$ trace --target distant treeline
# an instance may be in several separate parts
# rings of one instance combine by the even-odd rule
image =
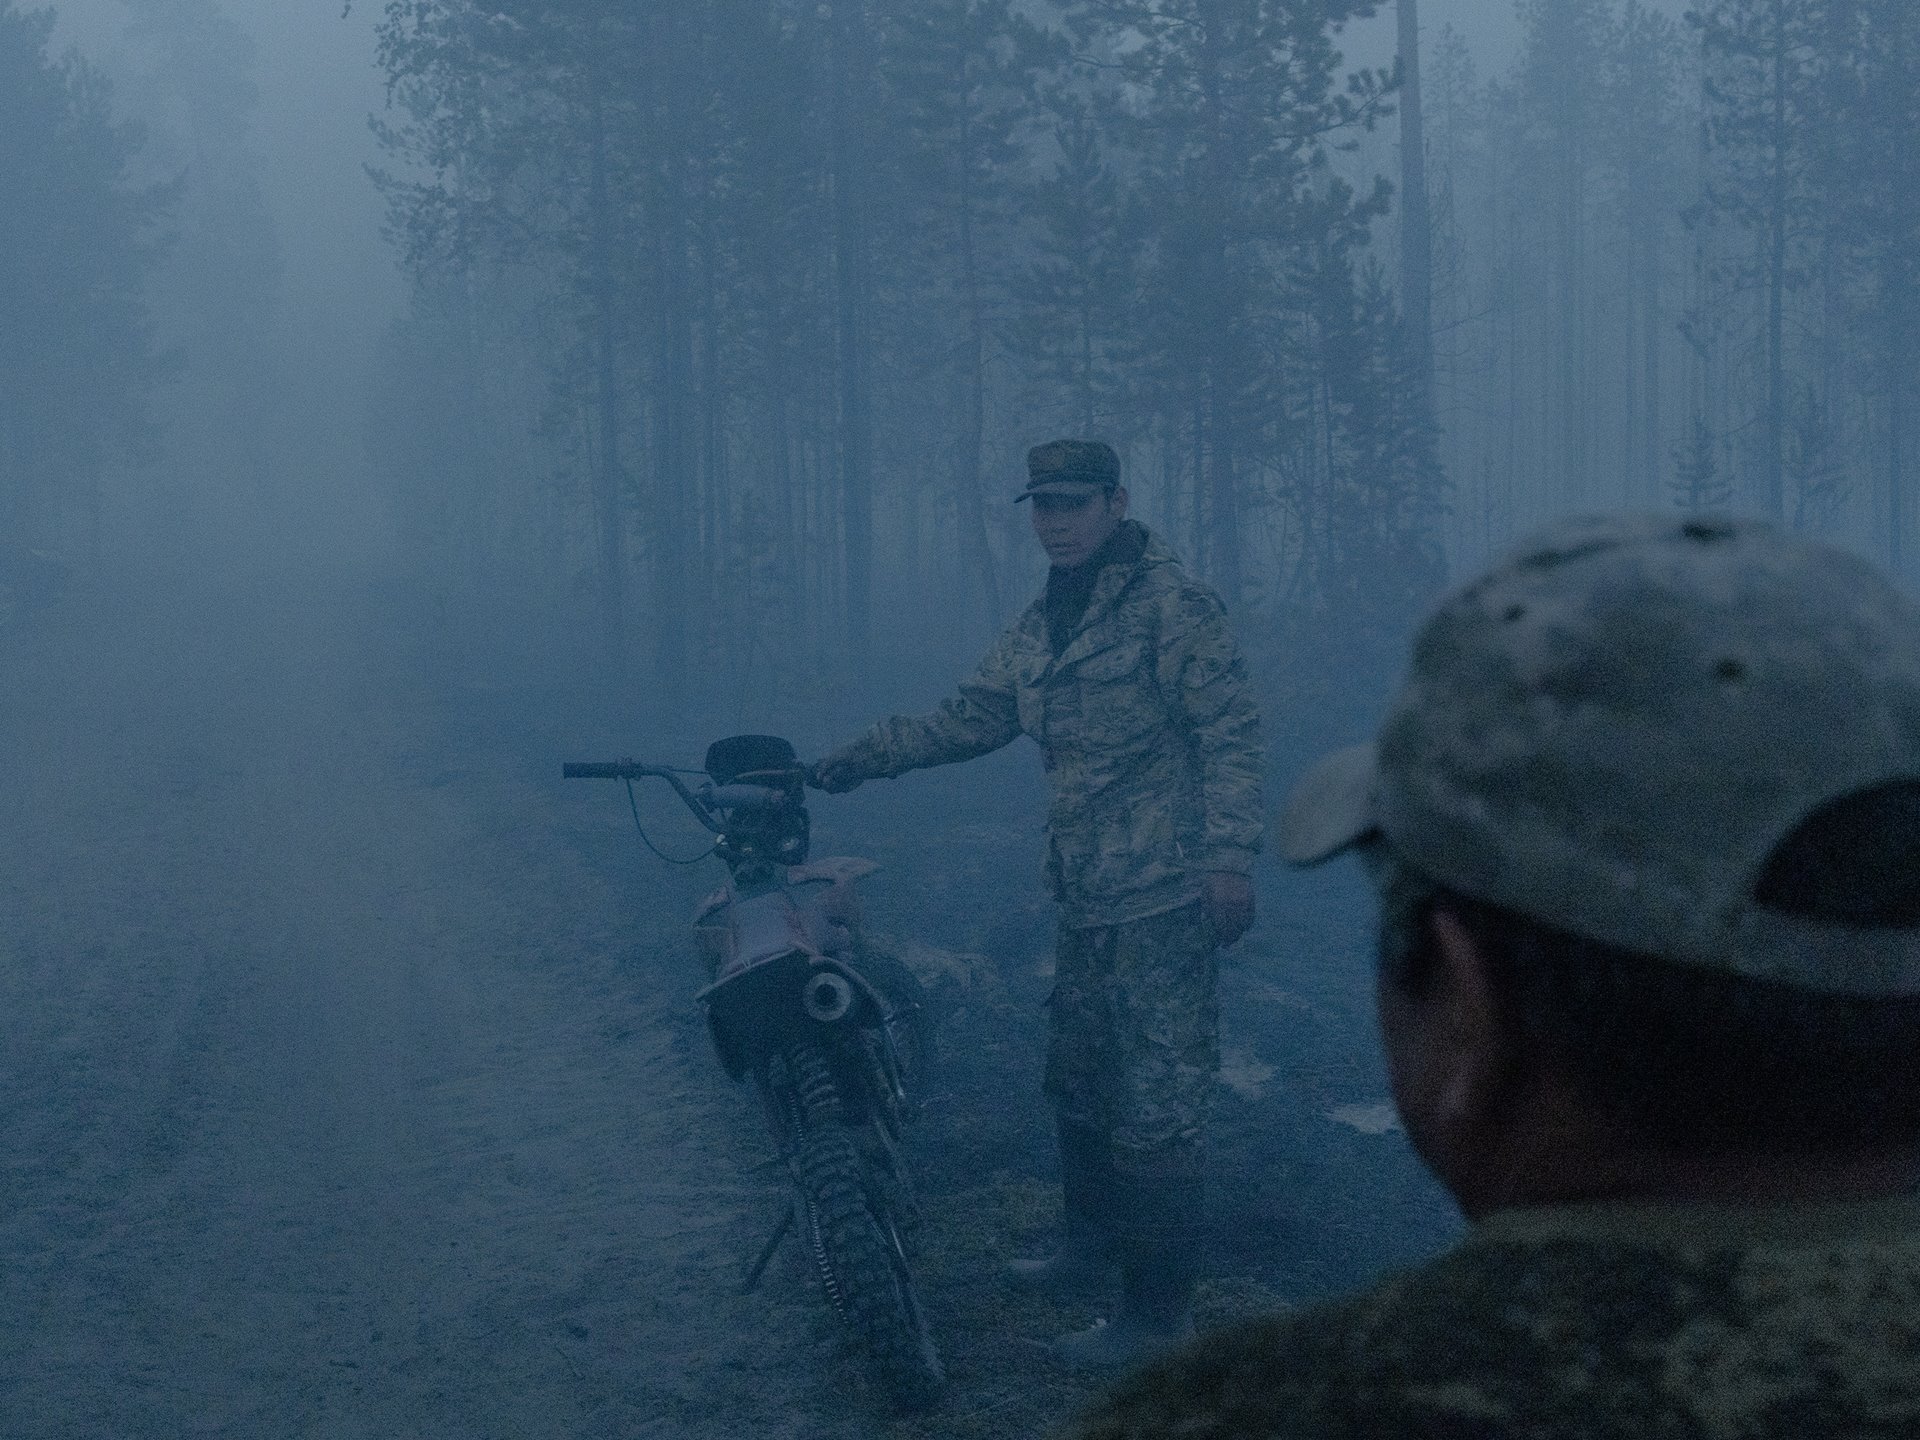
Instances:
[[[214,0],[130,0],[112,85],[103,70],[55,46],[55,12],[0,0],[0,586],[5,584],[9,552],[44,549],[79,571],[100,562],[104,512],[117,512],[126,544],[176,539],[196,527],[221,526],[259,500],[273,466],[271,418],[280,399],[272,333],[281,267],[251,131],[257,104],[251,43]]]
[[[1063,433],[1102,435],[1121,448],[1139,508],[1244,611],[1279,617],[1396,615],[1437,580],[1444,487],[1429,413],[1371,238],[1390,188],[1344,181],[1336,155],[1391,112],[1389,73],[1348,73],[1334,42],[1340,23],[1372,7],[1326,0],[1128,0],[1040,5],[993,0],[720,0],[702,4],[408,2],[386,11],[391,218],[418,285],[414,313],[393,343],[376,446],[404,496],[415,552],[463,596],[517,579],[592,593],[609,656],[672,687],[715,678],[715,660],[779,678],[856,674],[863,659],[965,655],[1027,598],[1035,566],[1015,493],[1027,445]]]
[[[1910,433],[1920,314],[1920,7],[1907,0],[1706,0],[1675,20],[1643,0],[1524,0],[1525,50],[1511,74],[1484,81],[1459,35],[1443,31],[1428,49],[1425,94],[1434,221],[1435,321],[1442,451],[1456,486],[1451,534],[1458,548],[1481,547],[1546,512],[1619,503],[1736,506],[1861,543],[1898,567],[1912,542]]]
[[[571,627],[612,671],[714,699],[741,685],[829,687],[908,659],[945,674],[1027,598],[1038,564],[1011,496],[1029,443],[1063,433],[1104,435],[1121,449],[1138,509],[1220,588],[1293,677],[1324,671],[1332,694],[1353,635],[1392,633],[1446,572],[1553,512],[1624,503],[1749,508],[1906,562],[1920,276],[1920,8],[1906,0],[1703,0],[1680,18],[1644,0],[1519,0],[1525,42],[1509,73],[1485,78],[1457,33],[1428,32],[1420,71],[1354,71],[1341,56],[1347,23],[1390,7],[1358,0],[404,0],[379,27],[392,104],[380,122],[392,235],[414,284],[410,312],[388,337],[366,435],[395,505],[409,569],[452,619]],[[127,126],[96,71],[50,53],[51,18],[0,0],[0,543],[75,549],[96,523],[103,476],[153,454],[235,504],[272,461],[262,450],[275,370],[259,358],[278,264],[258,191],[248,47],[216,0],[158,0],[129,9],[146,62]],[[1418,118],[1425,144],[1395,153]]]
[[[139,186],[129,178],[143,138],[139,129],[115,119],[106,87],[96,73],[76,60],[52,56],[52,12],[26,12],[0,0],[0,587],[26,552],[61,534],[96,530],[102,471],[120,459],[147,453],[154,435],[148,400],[165,375],[149,309],[148,281],[166,232],[171,197],[165,189]]]

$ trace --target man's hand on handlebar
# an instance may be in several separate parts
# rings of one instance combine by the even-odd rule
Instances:
[[[853,790],[867,778],[850,760],[832,754],[806,766],[806,784],[829,794],[840,794]]]

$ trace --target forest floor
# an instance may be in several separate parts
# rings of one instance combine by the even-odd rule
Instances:
[[[84,596],[0,641],[0,1432],[13,1440],[157,1437],[948,1437],[1044,1433],[1093,1392],[1053,1360],[1045,1341],[1095,1310],[1007,1294],[996,1275],[1008,1253],[1044,1238],[1054,1205],[1038,1077],[1050,931],[1031,861],[1037,819],[1024,804],[979,800],[930,830],[926,792],[887,792],[823,815],[816,852],[855,850],[888,863],[872,885],[876,917],[928,985],[943,1057],[915,1144],[927,1209],[920,1274],[952,1386],[934,1413],[895,1419],[869,1390],[792,1244],[753,1296],[737,1277],[783,1208],[749,1095],[728,1082],[708,1052],[684,925],[712,870],[675,870],[642,851],[617,788],[558,782],[558,764],[609,723],[572,723],[569,697],[529,696],[426,667],[372,585],[325,580],[315,604],[285,574],[179,586],[166,599]],[[1366,987],[1345,905],[1262,894],[1268,917],[1227,971],[1219,1232],[1201,1317],[1211,1322],[1340,1289],[1442,1242],[1453,1220],[1389,1123],[1366,1025]]]

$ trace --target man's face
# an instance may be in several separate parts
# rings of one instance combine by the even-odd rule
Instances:
[[[1031,499],[1033,529],[1054,568],[1072,569],[1087,562],[1107,542],[1125,516],[1127,497],[1125,489],[1106,490],[1094,484],[1038,493]]]

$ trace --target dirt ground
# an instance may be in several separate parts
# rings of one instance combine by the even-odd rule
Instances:
[[[1091,1392],[1053,1362],[1044,1341],[1093,1310],[1007,1296],[996,1267],[1050,1222],[1046,1131],[1036,1102],[1048,928],[1017,806],[963,814],[930,845],[910,795],[821,818],[822,848],[858,848],[890,864],[875,909],[929,984],[945,1057],[917,1141],[928,1196],[923,1283],[953,1384],[937,1413],[896,1420],[867,1388],[791,1244],[751,1297],[736,1281],[783,1205],[750,1104],[708,1055],[682,926],[713,871],[676,871],[641,851],[617,787],[559,784],[565,706],[532,723],[481,684],[434,679],[366,586],[336,584],[317,606],[281,577],[182,586],[166,601],[83,595],[33,629],[0,634],[0,1436],[133,1437],[959,1436],[1041,1434]],[[1223,1088],[1222,1244],[1201,1308],[1213,1320],[1339,1288],[1438,1241],[1450,1222],[1387,1123],[1350,975],[1282,975],[1258,950],[1312,952],[1323,920],[1283,917],[1227,977],[1229,1067]],[[982,905],[982,887],[1010,884],[1020,901]]]

